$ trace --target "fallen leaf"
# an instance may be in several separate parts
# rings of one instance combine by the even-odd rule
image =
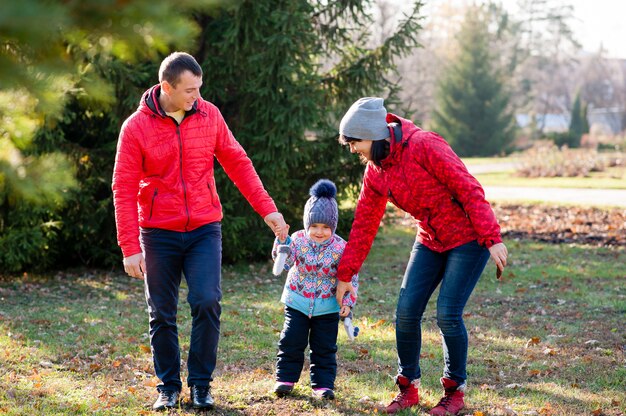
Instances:
[[[551,416],[553,414],[553,410],[551,405],[550,403],[546,403],[539,411],[539,413],[547,416]]]
[[[380,319],[375,323],[371,325],[371,328],[376,328],[386,323],[386,320],[382,319]]]
[[[553,356],[557,354],[557,353],[556,349],[548,347],[547,347],[543,350],[543,354]]]
[[[540,342],[540,338],[538,337],[533,337],[529,339],[526,344],[526,348],[528,348],[533,345],[538,345]]]

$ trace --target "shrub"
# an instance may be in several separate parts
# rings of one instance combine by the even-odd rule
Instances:
[[[517,170],[517,175],[527,177],[565,177],[588,176],[591,171],[603,171],[606,167],[604,159],[598,155],[597,151],[586,149],[571,149],[566,146],[560,148],[551,141],[538,141],[529,149],[522,153],[520,160],[520,165]]]

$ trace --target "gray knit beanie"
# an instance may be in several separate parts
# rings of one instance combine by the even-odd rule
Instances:
[[[363,97],[356,101],[348,110],[340,122],[339,133],[344,136],[364,140],[370,140],[374,141],[383,140],[390,136],[386,120],[387,113],[383,104],[384,99],[376,97]]]
[[[305,229],[307,231],[311,224],[319,223],[328,225],[334,234],[338,221],[338,206],[335,198],[336,194],[336,187],[332,181],[325,179],[321,179],[312,186],[309,192],[311,196],[306,203],[304,209],[303,221]]]

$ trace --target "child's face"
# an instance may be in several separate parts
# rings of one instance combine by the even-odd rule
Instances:
[[[322,243],[328,240],[332,236],[332,231],[331,227],[325,224],[319,223],[315,223],[310,225],[307,231],[308,235],[314,242],[318,243]]]

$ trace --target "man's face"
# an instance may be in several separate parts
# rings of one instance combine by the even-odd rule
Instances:
[[[194,75],[191,71],[184,71],[180,76],[178,81],[175,87],[167,81],[162,81],[162,88],[168,98],[166,108],[163,109],[168,112],[174,112],[180,110],[188,111],[192,109],[194,102],[201,97],[199,91],[202,84],[202,77]]]

